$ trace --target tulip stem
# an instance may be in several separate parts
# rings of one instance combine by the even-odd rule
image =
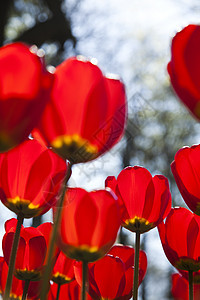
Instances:
[[[57,233],[60,222],[60,221],[65,195],[67,188],[67,183],[71,175],[71,167],[72,167],[71,163],[69,163],[67,169],[66,175],[62,185],[61,192],[57,205],[56,210],[54,221],[54,224],[51,236],[50,241],[49,247],[47,255],[47,262],[46,266],[44,270],[44,274],[42,288],[40,298],[40,300],[44,300],[47,298],[49,281],[51,277],[52,267],[52,259],[55,248],[56,241],[57,237]]]
[[[56,300],[60,299],[59,298],[61,285],[59,282],[57,285],[57,289]]]
[[[17,217],[17,224],[13,242],[12,247],[11,253],[9,261],[9,266],[7,278],[6,284],[5,291],[3,299],[5,300],[9,299],[10,292],[12,284],[15,264],[17,252],[20,236],[21,227],[23,223],[24,218],[23,214],[21,214],[19,213]]]
[[[135,246],[135,250],[134,267],[134,271],[133,288],[133,299],[136,300],[137,300],[138,296],[138,287],[139,271],[139,259],[140,243],[140,232],[138,231],[136,231]]]
[[[25,280],[25,283],[23,291],[22,299],[20,300],[26,300],[27,294],[28,294],[28,290],[30,282],[30,280]]]
[[[189,300],[193,300],[193,271],[188,271],[189,275]]]
[[[82,261],[82,298],[80,299],[85,300],[86,298],[86,293],[88,278],[88,263],[86,261]]]

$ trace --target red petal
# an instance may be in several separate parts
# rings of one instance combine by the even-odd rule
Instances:
[[[117,143],[122,136],[127,115],[127,105],[126,101],[125,88],[123,84],[120,80],[112,78],[106,78],[105,76],[104,80],[106,85],[108,97],[109,97],[108,102],[108,117],[100,131],[98,137],[101,141],[104,146],[102,150],[103,153],[108,150]]]
[[[27,46],[21,43],[14,43],[2,47],[0,51],[0,62],[1,66],[0,75],[0,117],[1,121],[0,136],[1,151],[5,151],[26,139],[33,128],[39,120],[46,104],[49,99],[50,88],[53,82],[53,75],[46,71],[43,60]]]
[[[11,251],[14,235],[14,232],[9,232],[4,235],[2,245],[4,257],[7,264],[9,265],[9,263]],[[18,249],[16,259],[15,268],[18,268],[23,269],[24,263],[24,256],[26,244],[25,240],[21,237],[20,237]]]
[[[184,208],[174,208],[176,209],[172,209],[166,221],[166,240],[170,247],[177,253],[179,257],[185,256],[186,257],[193,258],[193,254],[192,256],[189,255],[188,250],[188,229],[193,218],[193,214],[188,210]],[[196,235],[194,231],[194,236],[192,235],[194,238]],[[181,225],[181,229],[180,231],[180,227]],[[191,229],[190,232],[192,234]]]
[[[46,246],[46,242],[44,237],[42,236],[37,236],[39,237],[34,237],[30,239],[28,244],[27,247],[27,256],[25,256],[25,260],[26,268],[29,270],[36,270],[36,271],[41,269],[43,265],[45,259],[47,247]]]
[[[154,200],[152,208],[148,217],[148,221],[154,223],[157,225],[164,219],[165,219],[168,214],[170,211],[172,202],[171,199],[171,195],[167,178],[161,175],[157,175],[153,177],[153,181],[155,192]]]
[[[119,258],[115,258],[112,256],[106,255],[105,257],[95,263],[94,268],[94,277],[102,298],[114,299],[115,298],[120,297],[123,293],[125,286],[125,268],[123,263]]]
[[[124,262],[126,271],[130,267],[134,266],[134,259],[135,251],[132,247],[121,245],[115,245],[109,250],[108,254],[115,256],[113,257],[118,257]]]
[[[118,185],[119,190],[130,219],[135,217],[135,216],[139,217],[143,217],[143,213],[146,197],[146,193],[148,186],[152,180],[152,176],[151,175],[145,168],[139,167],[128,167],[123,170],[120,173],[117,179]],[[149,195],[151,198],[151,193]],[[154,197],[154,193],[152,196]]]
[[[174,162],[171,165],[172,171],[179,189],[186,203],[192,211],[196,212],[198,204],[200,201],[200,193],[199,189],[200,179],[200,174],[199,170],[200,166],[200,146],[192,146],[191,148],[187,147],[181,149],[176,153]]]

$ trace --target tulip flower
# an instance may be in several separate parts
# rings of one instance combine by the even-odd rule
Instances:
[[[62,157],[69,160],[73,164],[92,160],[110,149],[122,136],[127,113],[125,92],[124,85],[119,79],[104,77],[100,69],[92,61],[88,61],[82,57],[72,58],[68,59],[56,68],[55,75],[55,83],[52,90],[51,99],[47,106],[37,127],[33,132],[34,137],[40,139]]]
[[[74,260],[73,260],[69,258],[61,251],[60,251],[55,263],[52,274],[52,281],[58,284],[65,284],[70,282],[75,279],[74,274]]]
[[[200,25],[189,25],[182,30],[176,34],[172,41],[171,52],[171,60],[168,65],[168,70],[173,88],[180,99],[184,104],[196,118],[200,119],[200,79],[199,81],[200,73]]]
[[[90,192],[80,188],[69,188],[66,193],[61,219],[59,235],[59,244],[62,251],[68,256],[74,259],[90,262],[98,259],[104,255],[111,247],[115,241],[120,225],[120,219],[118,202],[115,195],[110,190],[101,190]]]
[[[22,226],[15,264],[15,275],[18,279],[32,281],[37,281],[41,279],[41,275],[45,261],[46,253],[50,235],[52,228],[52,223],[44,223],[36,228],[32,227],[25,228]],[[6,232],[3,238],[2,246],[5,260],[7,264],[9,264],[10,256],[13,240],[14,234],[16,229],[17,221],[16,219],[11,219],[5,223]]]
[[[41,145],[38,141],[29,139],[13,149],[0,155],[0,198],[3,204],[16,213],[18,217],[18,224],[16,228],[16,232],[13,244],[8,275],[8,286],[6,286],[5,295],[5,299],[8,298],[10,285],[12,281],[11,278],[12,277],[17,248],[19,240],[21,226],[24,218],[29,218],[43,214],[49,210],[56,203],[58,194],[66,172],[66,163],[58,156],[49,149]]]
[[[58,156],[50,150],[43,146],[36,140],[28,140],[8,152],[0,154],[0,198],[2,203],[18,215],[21,214],[23,217],[28,218],[43,214],[49,210],[56,202],[59,190],[66,171],[66,163]]]
[[[200,183],[200,145],[195,145],[191,147],[185,147],[181,149],[176,153],[175,158],[171,165],[171,169],[175,179],[180,192],[184,200],[190,209],[196,214],[200,215],[200,187],[199,189]]]
[[[76,300],[81,299],[81,289],[79,285],[76,280],[73,281],[67,284],[65,284],[60,287],[59,300]],[[57,300],[57,284],[53,283],[54,284],[51,284],[48,296],[48,300]],[[86,298],[86,300],[92,300],[91,296],[87,293]]]
[[[12,287],[11,290],[10,295],[10,299],[13,299],[20,300],[23,294],[24,287],[24,283],[23,281],[18,279],[15,277],[13,277]],[[8,271],[8,267],[6,262],[3,257],[0,257],[1,261],[0,281],[0,287],[2,296],[4,293],[5,288],[6,284],[6,280]],[[38,299],[40,286],[40,282],[35,281],[30,283],[28,288],[27,299]]]
[[[87,263],[101,258],[111,247],[115,241],[120,225],[120,218],[118,202],[115,195],[109,190],[101,190],[90,192],[88,192],[80,188],[69,188],[66,193],[65,196],[60,225],[58,240],[59,246],[64,253],[71,258],[83,261],[83,289],[82,293],[85,294],[85,285],[87,269]]]
[[[170,210],[171,206],[171,196],[168,182],[167,178],[161,175],[157,175],[152,177],[148,170],[142,167],[136,166],[134,167],[128,167],[121,171],[116,180],[114,176],[109,176],[106,180],[106,187],[110,187],[115,193],[118,197],[120,204],[121,208],[122,220],[122,226],[134,232],[139,231],[141,234],[155,227],[166,217]]]
[[[88,265],[89,289],[89,293],[93,299],[121,299],[120,297],[122,296],[125,289],[126,282],[125,269],[125,265],[119,257],[115,257],[108,254],[96,262]],[[78,282],[81,286],[81,281],[80,262],[75,265],[75,276]],[[130,291],[132,287],[132,280],[131,282],[131,286],[129,285]],[[130,272],[131,279],[134,279]]]
[[[117,299],[121,300],[130,299],[132,294],[133,279],[134,267],[134,249],[130,247],[121,245],[114,245],[110,250],[106,256],[94,263],[89,264],[89,293],[93,299]],[[140,280],[139,284],[141,283],[145,275],[147,266],[147,260],[146,255],[144,251],[140,251]],[[81,286],[81,272],[80,263],[75,263],[75,276],[78,282]]]
[[[179,274],[177,272],[176,274],[172,274],[172,293],[174,300],[189,300],[188,294],[189,292],[189,284],[187,280]],[[199,300],[200,298],[200,284],[194,284],[194,300]]]
[[[119,257],[124,263],[125,264],[126,278],[130,279],[129,273],[131,268],[133,272],[134,270],[134,266],[135,252],[134,248],[130,247],[131,246],[126,246],[118,244],[116,245],[115,245],[109,250],[108,254],[112,255],[115,257]],[[138,286],[140,285],[145,276],[147,269],[147,258],[146,253],[142,250],[140,250],[139,257],[139,275]],[[132,280],[133,279],[133,275],[132,273]],[[131,285],[131,290],[132,290],[132,286]],[[133,280],[131,282],[132,285]],[[127,294],[125,293],[124,293],[125,295]]]
[[[171,206],[171,195],[167,178],[161,175],[157,175],[152,177],[148,170],[142,167],[137,166],[133,167],[128,167],[121,171],[116,180],[114,176],[109,176],[106,180],[105,185],[113,190],[118,197],[121,208],[122,226],[133,232],[136,232],[135,251],[135,261],[134,284],[133,299],[137,300],[138,279],[139,265],[140,234],[146,232],[155,227],[166,217],[170,210]]]
[[[60,295],[60,293],[61,285],[66,284],[67,284],[75,279],[74,272],[74,263],[75,261],[69,258],[61,251],[60,251],[58,255],[52,272],[52,276],[51,278],[54,283],[56,283],[57,287],[57,292],[56,299],[58,299]],[[55,292],[55,287],[54,290]]]
[[[43,51],[38,50],[36,46],[30,47],[21,43],[13,43],[0,48],[0,98],[0,152],[5,151],[15,146],[23,141],[27,138],[31,131],[37,124],[46,105],[50,98],[50,93],[53,83],[54,76],[46,70],[43,58]]]
[[[173,266],[180,270],[183,275],[188,273],[189,279],[190,291],[190,295],[192,295],[193,277],[193,272],[197,272],[200,268],[200,217],[194,214],[188,210],[184,208],[178,208],[172,209],[166,219],[166,223],[162,223],[158,226],[160,237],[164,251],[168,259]],[[192,297],[189,298],[192,299]]]

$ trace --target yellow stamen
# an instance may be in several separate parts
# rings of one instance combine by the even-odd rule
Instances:
[[[40,211],[39,204],[35,205],[34,204],[30,202],[30,200],[23,199],[18,196],[14,197],[16,198],[9,198],[8,197],[7,202],[4,203],[6,206],[17,214],[21,213],[23,214],[25,218],[31,218],[31,217],[39,215]]]
[[[73,134],[75,135],[65,135],[57,137],[56,139],[51,142],[51,146],[53,147],[54,151],[64,158],[69,160],[73,163],[78,163],[88,161],[94,159],[97,155],[98,151],[98,147],[97,146],[92,144],[87,140],[81,137],[77,134]]]
[[[155,225],[144,218],[143,218],[136,216],[134,218],[125,220],[123,226],[133,232],[139,231],[141,233],[147,232],[148,231],[154,227],[155,227]]]

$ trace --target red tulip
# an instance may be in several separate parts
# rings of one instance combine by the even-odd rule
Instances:
[[[20,143],[27,138],[33,128],[38,122],[49,98],[54,76],[47,71],[43,60],[41,57],[42,52],[35,47],[29,47],[21,43],[13,43],[0,48],[0,116],[0,152],[6,151]]]
[[[189,284],[187,280],[183,277],[177,273],[172,275],[172,293],[174,300],[189,300],[188,293],[189,295]],[[194,284],[194,300],[199,300],[200,298],[200,284]]]
[[[120,224],[120,219],[118,203],[114,194],[107,190],[103,190],[88,192],[80,188],[71,188],[66,191],[61,220],[59,236],[60,249],[68,256],[74,259],[86,261],[94,261],[100,258],[108,251],[115,241]]]
[[[115,257],[107,254],[101,259],[94,263],[88,265],[89,293],[93,299],[115,299],[122,296],[123,292],[125,288],[126,281],[125,270],[125,265],[119,257]],[[76,263],[75,266],[75,276],[77,281],[81,286],[81,263]],[[131,284],[132,286],[132,281]]]
[[[74,260],[73,260],[69,258],[61,251],[60,252],[55,263],[52,274],[52,281],[53,281],[58,284],[65,284],[70,282],[75,279],[74,274]]]
[[[130,269],[130,268],[133,269],[134,265],[135,249],[129,246],[119,245],[114,245],[110,250],[108,253],[109,254],[115,256],[113,257],[118,257],[124,262],[126,271]],[[139,285],[140,285],[145,276],[147,268],[147,258],[146,253],[142,250],[140,250],[139,255]],[[133,286],[133,279],[131,283]]]
[[[134,166],[136,167],[128,167],[121,171],[116,181],[115,177],[111,176],[106,179],[106,186],[111,188],[115,192],[119,199],[121,206],[122,222],[122,226],[123,226],[133,232],[138,231],[141,233],[148,231],[156,226],[166,217],[170,210],[171,206],[171,196],[168,181],[165,177],[161,175],[157,175],[152,177],[148,170],[142,167]]]
[[[15,148],[7,152],[0,155],[0,198],[4,205],[5,205],[17,214],[22,214],[26,218],[30,218],[37,215],[40,215],[46,212],[55,204],[57,195],[66,171],[66,163],[58,156],[50,150],[40,144],[35,140],[28,140]]]
[[[170,212],[166,219],[166,223],[162,223],[158,226],[160,237],[164,251],[168,259],[172,265],[181,270],[182,274],[186,274],[185,270],[195,272],[200,270],[200,217],[194,214],[188,210],[184,208],[173,208]]]
[[[73,281],[67,284],[65,284],[60,287],[59,300],[76,300],[81,299],[81,289],[76,280]],[[50,289],[48,296],[48,300],[56,300],[58,286],[56,285],[58,284],[52,283]],[[86,295],[86,300],[92,300],[92,299],[88,293]]]
[[[176,181],[177,185],[184,200],[190,209],[196,214],[200,215],[200,187],[199,189],[200,183],[200,145],[195,145],[190,148],[189,147],[185,147],[181,149],[176,153],[175,158],[171,165],[172,172]]]
[[[90,61],[88,61],[84,58],[77,57],[68,59],[56,68],[55,77],[55,82],[52,93],[51,102],[49,102],[46,108],[38,127],[33,134],[36,138],[41,139],[57,153],[72,163],[78,163],[92,160],[111,148],[121,137],[124,129],[124,125],[126,117],[126,100],[124,86],[121,81],[104,77],[100,69]]]
[[[199,81],[200,73],[200,25],[189,25],[179,32],[175,36],[172,41],[171,52],[171,60],[168,65],[168,71],[170,76],[171,82],[175,91],[181,100],[192,113],[195,117],[200,118],[200,79]]]
[[[88,277],[89,275],[89,293],[93,299],[111,299],[126,300],[131,298],[132,294],[133,283],[134,265],[134,249],[130,247],[121,245],[114,245],[110,250],[108,254],[101,259],[94,263],[91,263],[88,265],[89,269]],[[147,267],[147,260],[146,255],[144,251],[140,251],[140,280],[139,284],[141,283],[145,275]],[[81,263],[75,263],[75,275],[77,281],[81,286],[82,282]]]
[[[47,248],[52,227],[52,223],[44,223],[36,228],[32,227],[24,228],[23,225],[20,234],[19,246],[18,247],[15,265],[15,275],[18,279],[25,280],[30,280],[35,281],[40,280],[43,267],[45,263]],[[3,238],[2,246],[5,260],[8,265],[9,263],[10,256],[17,220],[15,219],[11,219],[5,223],[6,232]]]
[[[23,289],[24,281],[20,280],[15,277],[13,277],[12,286],[10,294],[10,298],[18,300],[19,299],[20,300],[23,294]],[[2,296],[3,295],[5,290],[7,275],[8,271],[8,267],[6,262],[3,257],[0,257],[1,261],[0,282],[0,287]],[[39,295],[40,287],[40,282],[36,282],[38,281],[34,282],[30,282],[28,290],[27,299],[38,299]]]

